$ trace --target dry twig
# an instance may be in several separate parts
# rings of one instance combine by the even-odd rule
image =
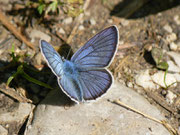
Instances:
[[[25,102],[32,103],[32,101],[26,98],[21,96],[12,88],[6,88],[6,85],[4,84],[3,83],[0,87],[0,91],[5,94],[9,96],[10,97],[11,97],[16,100],[20,102]]]
[[[27,40],[26,37],[21,34],[17,29],[18,28],[16,28],[8,21],[7,16],[6,18],[0,10],[0,20],[3,25],[10,31],[20,40],[26,44],[28,46],[33,49],[35,49],[32,43]]]
[[[156,122],[161,124],[173,135],[178,135],[178,132],[170,125],[164,120],[159,120],[148,115],[138,110],[127,105],[123,103],[119,100],[114,100],[116,101],[111,101],[111,102],[126,108],[143,116],[144,117],[145,117]]]

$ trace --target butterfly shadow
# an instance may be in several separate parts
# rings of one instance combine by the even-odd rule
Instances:
[[[159,13],[167,10],[177,6],[180,5],[180,1],[178,0],[124,0],[120,2],[113,8],[113,9],[110,14],[114,16],[130,19],[133,19],[142,18],[146,16]]]
[[[58,106],[70,106],[75,105],[75,102],[70,99],[63,91],[58,84],[57,79],[57,78],[50,70],[50,68],[48,68],[48,72],[51,72],[51,74],[49,78],[48,83],[52,88],[53,86],[53,88],[42,101],[42,102],[39,103],[41,104],[51,105]],[[65,58],[66,59],[70,59],[72,57],[73,53],[73,52],[70,45],[69,45],[65,43],[63,44],[62,44],[58,50],[59,55]],[[42,69],[42,71],[44,70],[46,69]],[[49,66],[44,67],[46,68]]]

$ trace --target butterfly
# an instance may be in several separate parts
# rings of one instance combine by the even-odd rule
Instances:
[[[40,49],[44,57],[52,71],[57,77],[58,84],[64,93],[68,96],[74,101],[78,103],[87,101],[94,100],[106,93],[108,89],[109,89],[113,82],[113,78],[110,72],[107,68],[109,66],[113,59],[117,50],[118,44],[119,34],[118,30],[116,26],[110,26],[97,34],[93,37],[82,47],[72,56],[70,60],[65,59],[59,55],[49,43],[44,40],[40,40]]]

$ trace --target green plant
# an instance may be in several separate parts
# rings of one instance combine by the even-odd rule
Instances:
[[[21,56],[16,56],[15,54],[14,45],[13,43],[11,50],[11,52],[12,62],[17,64],[19,65],[16,72],[9,77],[6,83],[7,86],[9,86],[9,85],[12,81],[13,79],[20,75],[22,77],[31,82],[36,84],[47,88],[52,89],[52,87],[51,87],[47,84],[37,80],[31,77],[26,73],[25,74],[24,68],[27,68],[31,70],[32,71],[27,64],[28,63],[21,62],[23,63],[19,62],[19,58],[20,60]]]
[[[48,1],[44,0],[39,0],[37,4],[37,9],[40,15],[44,14],[44,16],[47,16],[50,12],[55,13],[55,12],[59,13],[60,11],[59,9],[61,8],[66,13],[70,16],[78,16],[81,12],[82,14],[83,10],[80,6],[83,4],[83,0],[52,0]]]
[[[168,70],[169,66],[167,62],[166,61],[165,56],[164,58],[164,54],[162,50],[162,49],[154,47],[153,47],[151,51],[151,54],[156,64],[156,66],[158,69],[165,70],[164,77],[164,83],[166,87],[167,88],[172,85],[174,84],[173,82],[171,85],[167,86],[166,81],[166,77]]]

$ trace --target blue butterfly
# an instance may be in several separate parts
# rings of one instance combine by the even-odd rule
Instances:
[[[53,73],[57,76],[57,80],[59,85],[65,94],[71,98],[74,101],[78,103],[83,102],[90,100],[94,100],[102,95],[107,92],[113,82],[113,78],[110,72],[106,69],[110,64],[114,57],[117,50],[119,34],[118,35],[118,30],[116,26],[112,26],[105,29],[97,34],[93,37],[81,48],[72,56],[71,60],[67,60],[61,57],[54,49],[50,44],[43,40],[40,41],[40,48],[42,53]]]

